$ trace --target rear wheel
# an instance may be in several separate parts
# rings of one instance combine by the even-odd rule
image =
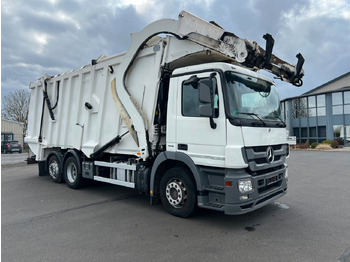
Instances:
[[[168,170],[166,172],[161,179],[160,184],[160,196],[164,209],[169,213],[175,216],[184,217],[189,217],[195,212],[197,208],[196,189],[195,182],[191,173],[189,170],[183,167],[176,167]]]
[[[78,188],[82,186],[84,182],[84,178],[82,176],[81,171],[80,164],[77,159],[73,156],[71,156],[66,159],[64,166],[64,178],[66,183],[68,187],[74,189]]]
[[[48,167],[48,172],[52,179],[55,183],[60,183],[63,181],[63,177],[61,167],[61,160],[58,156],[54,155],[53,155],[49,158]]]

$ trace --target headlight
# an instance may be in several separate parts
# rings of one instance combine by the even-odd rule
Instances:
[[[251,179],[244,179],[242,180],[238,180],[238,188],[241,194],[242,193],[247,193],[253,190],[253,184]]]
[[[288,168],[286,168],[285,173],[285,179],[287,185],[288,183]]]

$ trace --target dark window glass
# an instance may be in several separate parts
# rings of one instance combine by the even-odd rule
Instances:
[[[298,139],[300,137],[299,132],[299,128],[293,128],[293,132],[294,136],[296,136]]]
[[[311,127],[309,128],[310,136],[311,137],[317,137],[316,134],[316,127]]]
[[[308,137],[307,132],[307,128],[301,128],[301,137]]]
[[[326,137],[326,126],[319,126],[318,129],[318,137]]]
[[[182,87],[182,115],[184,116],[195,117],[200,117],[199,110],[200,101],[199,100],[199,93],[198,88],[194,88],[192,85],[185,85],[185,83]],[[218,111],[219,107],[218,92],[216,83],[216,79],[214,77],[212,80],[208,78],[204,78],[199,81],[198,85],[202,84],[206,84],[207,85],[214,82],[213,86],[214,88],[214,97],[213,97],[215,113],[215,117],[218,117],[219,113]]]
[[[182,90],[182,115],[184,116],[199,117],[199,101],[198,88],[194,88],[190,85],[183,85]]]

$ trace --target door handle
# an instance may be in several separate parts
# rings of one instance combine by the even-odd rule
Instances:
[[[188,145],[186,144],[178,144],[178,150],[182,150],[187,151],[188,149]]]

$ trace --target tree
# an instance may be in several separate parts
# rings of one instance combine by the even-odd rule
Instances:
[[[293,99],[292,102],[292,117],[294,118],[298,118],[307,117],[308,115],[307,107],[307,103],[306,98],[301,98],[299,99]]]
[[[1,116],[6,119],[23,123],[24,124],[23,129],[23,135],[25,136],[27,130],[28,118],[29,103],[30,95],[29,91],[22,89],[20,89],[10,93],[3,98],[2,101]]]

